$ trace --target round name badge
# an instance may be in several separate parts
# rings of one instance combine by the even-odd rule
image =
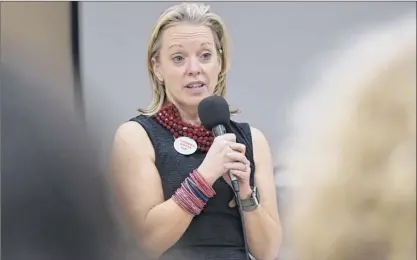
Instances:
[[[174,143],[174,147],[176,151],[184,155],[189,155],[194,153],[197,149],[197,143],[192,139],[188,137],[179,137],[175,139]]]

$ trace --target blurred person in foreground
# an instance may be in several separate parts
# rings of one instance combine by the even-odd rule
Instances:
[[[234,134],[227,134],[213,138],[211,132],[202,126],[197,113],[198,104],[205,98],[214,95],[224,96],[226,92],[226,77],[229,61],[228,37],[225,26],[220,17],[209,10],[209,6],[193,3],[185,3],[168,8],[159,18],[150,37],[147,62],[153,95],[153,101],[148,108],[141,110],[141,114],[120,126],[115,135],[113,154],[113,179],[120,203],[138,235],[141,247],[154,259],[182,259],[242,260],[247,259],[239,210],[233,203],[234,193],[230,186],[229,171],[238,178],[249,251],[255,258],[272,260],[277,257],[281,236],[271,156],[268,143],[264,135],[258,130],[245,123],[229,122]],[[183,151],[174,146],[181,137],[190,139],[186,142],[195,143],[192,151]]]
[[[4,62],[1,72],[1,149],[1,259],[8,260],[106,260],[119,259],[115,244],[119,243],[117,229],[109,210],[106,185],[98,165],[95,147],[90,138],[83,120],[78,114],[74,113],[75,106],[68,106],[70,97],[66,96],[67,91],[59,91],[63,88],[70,88],[71,84],[61,81],[58,85],[47,81],[53,76],[36,74],[37,79],[32,75],[41,70],[18,70]]]
[[[407,260],[416,259],[416,21],[415,14],[410,18],[397,21],[380,28],[373,28],[362,35],[359,40],[322,74],[316,88],[302,101],[296,111],[293,141],[286,158],[288,165],[287,173],[294,185],[294,190],[292,206],[289,212],[288,236],[296,260]]]

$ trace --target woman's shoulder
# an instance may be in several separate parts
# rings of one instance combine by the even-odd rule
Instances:
[[[125,122],[124,122],[118,126],[115,132],[115,141],[119,141],[119,139],[122,139],[126,141],[128,140],[130,141],[134,140],[139,141],[145,138],[146,136],[146,132],[144,127],[139,123],[135,120],[131,119]]]
[[[133,152],[140,154],[149,156],[154,157],[153,145],[145,128],[142,124],[135,122],[135,120],[128,120],[120,125],[116,130],[114,135],[113,146],[113,152],[116,152],[118,154],[123,153],[127,156]]]
[[[149,139],[148,134],[148,129],[152,124],[151,116],[143,115],[138,115],[133,117],[132,117],[118,126],[115,133],[115,139],[117,140],[118,138],[127,139],[130,141],[140,142],[141,141],[143,142],[144,140]]]
[[[145,115],[141,114],[140,114],[138,115],[137,115],[133,117],[129,118],[127,122],[136,122],[140,124],[145,123],[153,118],[152,117],[152,116]]]
[[[139,125],[150,135],[152,135],[155,131],[157,135],[158,133],[159,135],[160,127],[160,126],[158,122],[156,121],[154,116],[139,114],[141,115],[138,115],[129,119],[126,123],[131,123]]]
[[[247,144],[253,150],[269,151],[270,150],[269,145],[269,143],[265,135],[262,131],[246,122],[240,122],[232,121],[231,119],[231,127],[233,132],[238,134],[239,135],[243,136],[243,142]],[[240,139],[239,137],[236,138]]]
[[[249,136],[253,139],[261,139],[265,138],[263,132],[249,123],[247,122],[240,122],[232,120],[230,120],[232,128],[235,128],[239,129],[245,134]]]
[[[250,134],[251,130],[251,125],[249,123],[245,122],[237,122],[239,121],[230,120],[230,124],[231,128],[235,128],[245,132],[246,133]]]

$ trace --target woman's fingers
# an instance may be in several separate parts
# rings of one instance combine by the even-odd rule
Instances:
[[[226,154],[227,158],[228,157],[231,162],[239,162],[244,164],[248,164],[249,162],[245,156],[244,153],[241,153],[233,151]]]
[[[240,153],[245,154],[246,148],[246,146],[240,143],[230,143],[229,145],[232,150]]]
[[[226,169],[227,170],[231,173],[233,171],[241,171],[245,172],[247,167],[246,164],[239,162],[228,162],[230,163],[226,163],[224,166]]]

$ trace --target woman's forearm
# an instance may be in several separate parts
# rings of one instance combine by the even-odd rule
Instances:
[[[194,216],[182,209],[172,198],[151,209],[147,215],[143,226],[144,226],[143,230],[140,235],[141,244],[144,250],[152,257],[156,259],[178,241],[190,224]]]
[[[278,253],[282,238],[282,232],[281,225],[272,219],[266,211],[265,211],[260,204],[257,209],[253,211],[249,212],[244,212],[245,224],[246,231],[249,249],[250,253],[254,256],[256,260],[271,260],[276,259]]]

